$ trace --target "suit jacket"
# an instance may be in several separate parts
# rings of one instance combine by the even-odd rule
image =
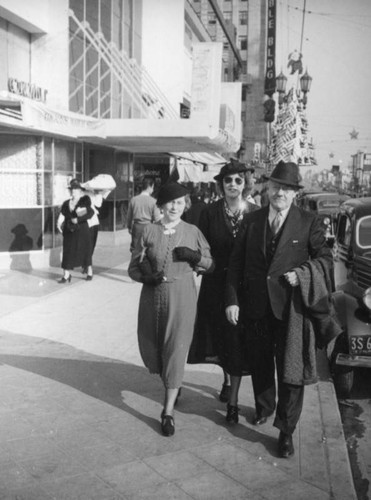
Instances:
[[[266,254],[266,240],[269,206],[265,207],[246,216],[245,223],[237,238],[230,258],[226,284],[226,305],[240,305],[242,316],[249,320],[261,319],[271,311],[277,319],[286,320],[290,304],[292,288],[286,281],[283,275],[294,268],[300,266],[309,260],[322,258],[332,268],[332,256],[331,251],[326,244],[324,233],[319,220],[314,214],[292,205],[287,215],[273,259],[269,263]]]

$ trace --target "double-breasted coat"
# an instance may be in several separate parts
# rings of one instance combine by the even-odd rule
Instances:
[[[320,259],[327,262],[329,267],[332,267],[332,252],[326,244],[324,232],[319,219],[311,213],[292,205],[285,221],[278,243],[271,261],[268,260],[266,251],[267,241],[266,241],[269,207],[265,207],[246,216],[244,228],[237,237],[229,264],[226,291],[226,305],[240,305],[243,316],[249,319],[261,319],[271,310],[276,318],[280,320],[286,320],[291,297],[292,289],[284,277],[285,273],[303,264],[309,259]]]

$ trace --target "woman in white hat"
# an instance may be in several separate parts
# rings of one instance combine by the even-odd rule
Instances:
[[[82,187],[80,183],[77,179],[72,179],[70,183],[69,189],[71,193],[71,198],[65,201],[62,205],[57,222],[57,228],[63,235],[63,249],[61,266],[63,270],[63,277],[57,282],[64,284],[71,281],[71,271],[76,267],[80,267],[87,268],[87,280],[89,281],[93,278],[91,250],[91,240],[88,219],[92,217],[94,213],[89,196],[85,195]]]

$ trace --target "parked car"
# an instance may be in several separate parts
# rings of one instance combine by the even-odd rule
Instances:
[[[366,368],[371,368],[371,197],[365,198],[349,199],[341,205],[337,223],[336,241],[334,247],[335,273],[336,291],[333,296],[337,312],[343,328],[343,332],[329,347],[328,351],[331,369],[337,391],[344,397],[349,397],[354,381],[354,370],[361,367]]]
[[[309,193],[303,196],[301,203],[302,208],[314,212],[321,218],[326,238],[328,244],[332,249],[335,239],[337,214],[339,213],[340,206],[344,201],[350,198],[348,195],[340,194],[336,192],[321,192],[319,193]]]

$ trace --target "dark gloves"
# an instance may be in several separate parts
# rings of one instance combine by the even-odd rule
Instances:
[[[144,257],[143,259],[138,265],[140,272],[144,275],[151,275],[153,274],[153,270],[151,265],[147,257]]]
[[[174,248],[174,254],[177,260],[182,261],[188,262],[190,265],[194,266],[198,264],[201,259],[201,254],[199,251],[193,250],[187,247],[178,247]]]
[[[158,272],[142,276],[142,283],[147,285],[156,286],[162,283],[164,275],[163,271],[158,271]]]

